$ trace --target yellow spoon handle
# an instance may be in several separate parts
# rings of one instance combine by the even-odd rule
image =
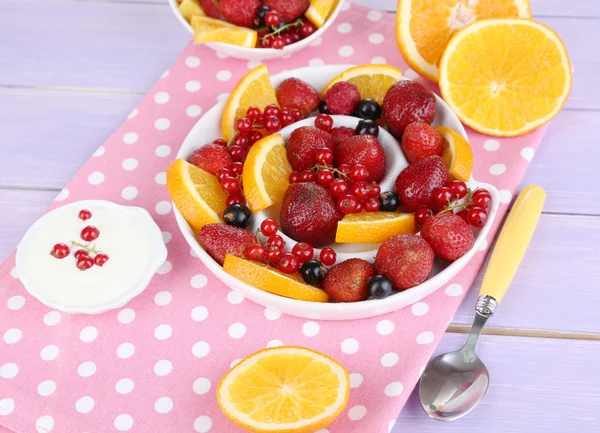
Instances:
[[[527,249],[541,214],[546,195],[544,189],[538,186],[532,185],[523,188],[505,222],[494,249],[484,277],[479,296],[486,295],[493,297],[499,304],[509,287]]]

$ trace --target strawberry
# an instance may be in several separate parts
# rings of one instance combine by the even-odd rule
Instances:
[[[225,18],[219,8],[217,0],[198,0],[201,7],[208,17],[216,19],[225,20]]]
[[[315,154],[317,150],[324,148],[328,148],[334,151],[335,143],[331,135],[327,132],[312,126],[303,126],[293,131],[286,144],[286,151],[288,160],[293,170],[298,171],[306,170],[311,168],[317,163]]]
[[[188,160],[190,163],[214,175],[222,168],[224,168],[232,164],[232,160],[230,155],[226,148],[217,144],[207,144],[198,149],[192,154]]]
[[[436,255],[447,261],[454,261],[466,254],[473,246],[474,242],[474,235],[468,224],[459,216],[451,212],[441,213],[429,218],[422,227],[421,232],[421,236],[429,243]]]
[[[369,296],[369,281],[376,274],[373,265],[363,259],[353,258],[336,265],[329,269],[323,282],[323,288],[335,302],[356,302],[366,300]]]
[[[379,182],[384,177],[386,166],[386,160],[384,151],[382,145],[376,137],[366,134],[361,135],[356,135],[344,141],[335,148],[335,163],[338,167],[345,163],[351,166],[361,164],[365,166],[367,170],[367,181]]]
[[[432,155],[440,155],[443,149],[444,139],[441,134],[428,124],[419,122],[413,122],[406,127],[402,136],[401,147],[408,161],[412,163]]]
[[[236,25],[250,28],[254,27],[254,21],[261,4],[260,0],[220,0],[220,8],[222,13],[228,22]]]
[[[355,135],[355,130],[351,128],[342,126],[338,127],[333,127],[330,133],[332,136],[334,140],[336,145],[337,145]]]
[[[241,228],[226,224],[207,224],[200,229],[198,237],[200,244],[205,251],[222,266],[226,255],[231,254],[238,257],[243,257],[244,250],[249,246],[257,243],[256,237],[249,232]]]
[[[310,0],[265,0],[264,5],[278,12],[281,16],[286,22],[290,23],[294,21],[300,17],[306,12],[310,5]]]
[[[335,200],[329,194],[327,189],[315,183],[304,182],[290,185],[283,197],[280,213],[280,228],[287,235],[300,242],[306,242],[315,247],[321,247],[332,243],[335,239],[338,221],[344,217],[337,209]]]
[[[398,176],[395,183],[395,190],[399,197],[402,205],[407,212],[415,212],[420,206],[430,207],[433,189],[444,187],[448,180],[448,171],[444,162],[441,157],[434,155],[418,161],[404,169]]]
[[[406,80],[401,80],[389,89],[383,101],[382,110],[383,117],[387,123],[390,132],[397,138],[401,138],[405,129],[410,123],[417,122],[421,122],[431,124],[434,118],[436,109],[436,100],[433,93],[418,82]]]
[[[306,116],[317,109],[320,102],[319,94],[311,85],[297,78],[290,78],[283,81],[278,87],[276,93],[277,99],[281,107],[284,107],[290,109],[299,109]]]
[[[357,107],[361,100],[361,97],[357,86],[349,82],[342,81],[335,84],[330,88],[327,91],[324,96],[324,100],[331,114],[348,115],[352,115]]]
[[[434,258],[434,252],[430,245],[421,237],[413,234],[401,234],[390,238],[381,245],[376,256],[374,266],[378,273],[388,276],[391,280],[395,290],[404,290],[419,285],[428,279],[432,271]]]

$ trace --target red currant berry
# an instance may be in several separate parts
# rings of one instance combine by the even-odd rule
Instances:
[[[225,139],[220,138],[213,141],[213,144],[216,144],[225,147],[227,146],[227,141],[223,140]]]
[[[88,210],[84,210],[86,209],[79,211],[79,218],[84,221],[90,219],[92,216],[91,212]]]
[[[438,210],[445,206],[449,204],[452,198],[452,193],[449,187],[442,187],[440,188],[436,188],[432,193],[432,201],[434,205]]]
[[[269,11],[264,17],[264,21],[267,26],[275,26],[279,25],[281,21],[281,17],[278,13],[274,11]]]
[[[336,252],[331,248],[325,248],[321,250],[319,258],[322,263],[327,266],[332,266],[335,264],[336,260]]]
[[[294,117],[291,113],[287,112],[288,113],[283,113],[281,116],[281,123],[282,123],[284,127],[288,126],[295,122],[295,118]]]
[[[294,171],[292,171],[289,176],[289,182],[292,183],[297,183],[301,181],[301,177],[300,172]]]
[[[278,132],[283,127],[279,118],[274,116],[268,116],[267,118],[266,116],[264,123],[264,127],[268,132],[273,133]]]
[[[282,252],[280,248],[274,247],[269,247],[267,251],[267,259],[270,263],[274,264],[278,264],[281,256],[282,256]]]
[[[359,181],[353,183],[350,188],[351,194],[355,196],[358,201],[361,202],[365,200],[369,197],[368,194],[367,187],[366,189],[367,183],[364,181]]]
[[[342,164],[338,166],[338,170],[342,173],[346,175],[348,175],[352,169],[352,168],[350,165],[346,164]]]
[[[102,267],[109,259],[108,255],[107,255],[103,253],[99,253],[101,254],[97,254],[94,258],[94,263],[97,267],[98,266]]]
[[[316,28],[311,22],[307,21],[300,26],[299,31],[301,38],[306,38],[312,34],[316,31]]]
[[[474,195],[473,198],[473,205],[480,208],[487,209],[491,202],[491,197],[489,193],[479,193],[481,194]]]
[[[294,42],[298,42],[301,38],[297,28],[295,27],[290,27],[289,30],[288,29],[290,35],[291,35]]]
[[[221,187],[222,185],[223,190],[230,194],[234,194],[239,192],[241,188],[240,181],[236,178],[230,177],[226,177],[221,183]]]
[[[337,208],[341,213],[345,214],[351,214],[356,212],[359,204],[357,198],[351,195],[347,195],[340,197],[337,201]]]
[[[273,37],[269,37],[262,37],[261,40],[261,44],[263,48],[271,48],[272,46],[273,41]]]
[[[282,113],[280,108],[276,105],[274,104],[270,104],[264,108],[264,113],[263,118],[266,117],[270,116],[279,117]]]
[[[285,39],[281,36],[274,36],[272,39],[272,48],[277,49],[283,49],[285,46]]]
[[[264,137],[261,131],[257,130],[253,130],[249,135],[249,140],[248,144],[251,146],[252,145]]]
[[[304,117],[303,112],[298,109],[293,109],[289,112],[294,116],[295,121],[299,121],[305,118]]]
[[[256,107],[250,107],[247,109],[246,116],[247,118],[254,123],[254,122],[258,122],[262,120],[262,113],[260,109]]]
[[[217,178],[220,183],[226,178],[228,177],[232,177],[236,176],[232,169],[228,168],[222,168],[217,171]]]
[[[286,33],[281,36],[284,38],[285,46],[290,45],[294,43],[294,40],[292,35],[288,33]]]
[[[300,175],[301,177],[301,181],[304,182],[315,182],[317,178],[317,177],[314,171],[310,170],[303,170]]]
[[[324,131],[329,132],[332,130],[334,122],[331,116],[327,114],[319,114],[315,119],[314,123],[316,128],[320,129]]]
[[[282,237],[278,235],[274,235],[270,236],[267,241],[268,245],[272,247],[276,247],[282,249],[284,248],[285,243]]]
[[[467,211],[467,221],[471,226],[479,228],[483,227],[487,221],[488,215],[484,208],[476,207],[470,207]]]
[[[350,171],[349,176],[353,181],[364,181],[367,177],[367,171],[365,166],[361,164],[355,164]]]
[[[330,184],[329,189],[330,194],[335,198],[338,198],[342,196],[348,194],[349,190],[348,182],[342,179],[336,179]]]
[[[378,199],[374,197],[369,197],[363,204],[364,210],[367,212],[378,212],[380,209],[380,203]]]
[[[69,248],[66,244],[60,243],[59,243],[55,245],[54,246],[50,254],[56,258],[61,259],[62,259],[68,256],[70,252]]]
[[[86,226],[81,232],[81,237],[84,241],[89,242],[93,241],[94,240],[98,237],[100,233],[98,229],[92,226]]]
[[[278,269],[282,272],[287,274],[291,274],[298,271],[300,264],[297,257],[290,253],[282,253],[280,259],[279,258]]]
[[[309,260],[313,259],[314,251],[313,247],[309,244],[305,242],[300,242],[302,243],[298,243],[293,247],[292,252],[298,259],[299,263],[302,264]]]
[[[249,135],[245,133],[239,132],[234,137],[231,144],[234,145],[240,146],[241,148],[245,148],[248,146],[249,140]]]
[[[460,199],[464,198],[467,194],[467,188],[466,184],[462,181],[458,180],[454,180],[448,185],[451,191],[453,200],[454,199]]]
[[[242,161],[245,157],[246,155],[246,151],[241,147],[237,145],[233,145],[228,148],[228,151],[231,157],[233,162],[238,162]]]
[[[278,225],[275,220],[271,218],[267,218],[261,223],[261,227],[260,228],[261,232],[264,236],[269,237],[276,234],[278,229]]]
[[[333,152],[331,149],[327,148],[323,148],[318,150],[315,152],[317,163],[322,163],[325,165],[331,166],[333,162],[334,156]]]
[[[366,188],[367,196],[370,197],[378,198],[381,192],[381,189],[379,185],[375,183],[368,183],[365,188]]]
[[[91,257],[87,256],[82,256],[77,260],[76,264],[77,268],[78,268],[82,271],[89,269],[94,265],[94,261]]]
[[[317,182],[321,185],[327,188],[331,185],[335,178],[333,172],[327,169],[323,169],[318,172],[317,177]]]
[[[468,211],[465,209],[464,209],[456,214],[457,215],[463,219],[468,225],[469,223],[469,222],[467,218],[468,214]]]
[[[252,132],[253,123],[249,118],[245,117],[240,117],[236,122],[236,127],[239,132],[244,133],[248,133]]]
[[[226,206],[228,207],[234,204],[246,204],[246,200],[244,195],[240,193],[234,193],[236,194],[229,195],[227,199],[226,200]]]
[[[74,253],[74,255],[75,259],[79,259],[81,256],[85,256],[89,255],[87,251],[82,249],[78,250]]]
[[[247,247],[244,251],[244,255],[248,258],[255,261],[261,262],[265,260],[267,256],[267,252],[266,248],[262,245],[257,244],[255,245],[251,245]]]
[[[416,210],[415,215],[415,220],[418,224],[423,225],[432,215],[433,214],[431,210],[424,206],[421,206]]]
[[[362,212],[363,208],[363,206],[362,202],[358,202],[356,208],[355,213],[359,213]]]
[[[235,174],[233,175],[241,175],[243,171],[243,163],[239,162],[234,162],[229,166],[229,170]],[[233,177],[235,176],[231,176],[229,177]]]

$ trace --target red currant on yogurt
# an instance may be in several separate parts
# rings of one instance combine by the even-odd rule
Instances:
[[[93,241],[94,240],[98,237],[100,233],[98,229],[96,227],[92,226],[86,226],[81,232],[81,237],[84,241],[89,242]]]
[[[312,246],[305,242],[300,242],[295,245],[292,249],[292,253],[296,256],[301,265],[307,261],[312,259],[314,254],[314,250]]]
[[[271,236],[276,234],[278,229],[278,225],[274,219],[270,218],[266,218],[261,224],[261,225],[260,229],[262,234],[267,237]]]
[[[337,258],[336,253],[332,248],[325,248],[321,250],[319,258],[322,263],[327,266],[333,266],[335,263]]]
[[[70,252],[69,248],[66,244],[60,243],[59,243],[53,246],[50,254],[56,258],[61,259],[62,259],[68,256]]]
[[[85,256],[89,255],[87,251],[82,249],[78,249],[74,254],[75,259],[79,259],[81,256]]]
[[[97,267],[98,266],[102,267],[109,259],[108,255],[107,255],[103,253],[99,253],[101,254],[97,254],[94,258],[94,263]]]
[[[76,264],[77,268],[78,268],[83,271],[91,268],[94,264],[94,260],[90,257],[86,255],[87,256],[82,256],[78,259]]]
[[[79,218],[84,221],[85,221],[91,218],[92,216],[91,212],[88,210],[84,209],[79,212]]]

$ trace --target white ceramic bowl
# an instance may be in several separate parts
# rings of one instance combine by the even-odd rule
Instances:
[[[190,247],[208,268],[221,280],[233,289],[241,292],[247,298],[261,305],[280,312],[305,318],[329,320],[350,320],[376,316],[398,310],[419,301],[439,289],[452,279],[472,258],[486,237],[493,222],[499,205],[499,195],[497,189],[491,185],[479,183],[472,180],[467,184],[471,189],[486,188],[492,196],[492,202],[487,223],[482,229],[478,230],[473,248],[465,256],[450,264],[437,259],[431,278],[419,286],[394,294],[383,300],[370,300],[353,303],[314,303],[295,300],[275,295],[253,287],[224,272],[221,266],[204,251],[198,242],[195,234],[182,216],[174,206],[175,214],[178,225]],[[225,103],[219,103],[210,109],[194,126],[184,141],[177,156],[186,159],[199,147],[221,137],[220,122]],[[275,75],[271,79],[274,86],[291,77],[299,78],[309,83],[318,90],[322,89],[331,79],[353,65],[334,65],[328,66],[302,68]],[[380,137],[388,155],[393,152],[393,158],[389,158],[385,177],[382,183],[383,187],[391,189],[397,174],[408,164],[394,138],[381,128]],[[461,123],[442,99],[437,97],[437,109],[433,124],[446,126],[460,133],[463,137],[467,138],[466,133]],[[338,253],[338,261],[351,257],[360,257],[372,262],[378,246],[370,244],[358,245],[345,245],[333,244]],[[345,116],[335,116],[335,126],[355,125],[358,119]],[[267,210],[253,216],[255,228],[266,216],[278,217],[277,211]],[[302,125],[311,123],[313,119],[306,119],[282,130],[282,135],[286,138],[292,130]],[[279,232],[286,239],[286,250],[291,249],[296,242]]]
[[[99,314],[108,310],[120,308],[136,296],[143,292],[160,266],[164,263],[167,257],[167,251],[160,229],[146,210],[139,207],[124,206],[101,200],[87,200],[71,203],[48,212],[33,224],[26,233],[19,245],[16,256],[17,273],[27,291],[45,305],[67,313]],[[74,252],[80,248],[71,244],[71,240],[86,244],[79,236],[82,229],[89,225],[97,227],[100,231],[100,236],[90,244],[108,255],[109,259],[102,267],[96,266],[84,271],[77,270]],[[70,255],[62,259],[53,258],[48,253],[56,243],[66,243],[70,248]],[[83,208],[91,211],[92,217],[86,221],[79,219],[78,214]]]
[[[286,58],[293,54],[305,48],[322,35],[331,25],[335,20],[340,12],[345,0],[340,0],[335,9],[331,14],[322,27],[318,29],[310,36],[286,47],[280,50],[269,48],[248,48],[222,43],[206,43],[205,45],[223,55],[229,56],[234,58],[258,61],[268,60],[282,57]],[[193,30],[191,26],[179,11],[177,0],[168,0],[172,11],[182,25],[193,35]]]

